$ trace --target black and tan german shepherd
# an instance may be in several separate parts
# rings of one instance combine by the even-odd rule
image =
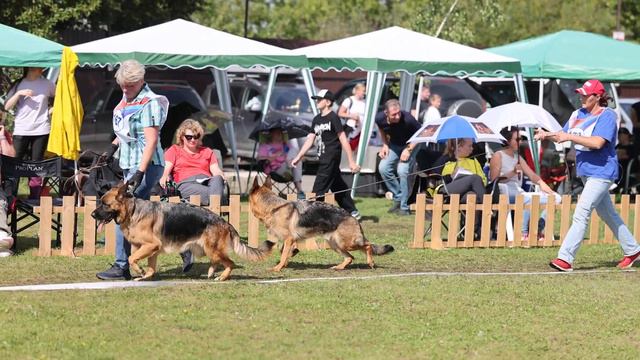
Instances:
[[[228,255],[230,248],[242,258],[252,261],[262,260],[269,255],[274,244],[266,240],[259,249],[250,247],[240,241],[240,238],[235,228],[220,217],[207,209],[184,203],[176,203],[154,202],[135,198],[128,192],[126,184],[121,184],[107,192],[101,199],[101,203],[92,214],[95,219],[104,223],[114,220],[120,226],[124,236],[132,245],[132,253],[129,259],[130,268],[144,275],[137,280],[151,278],[156,271],[158,254],[162,252],[182,252],[189,249],[196,255],[206,255],[211,262],[207,277],[212,277],[218,264],[223,265],[224,270],[215,280],[227,280],[234,264]],[[144,272],[137,262],[148,257],[148,268]]]
[[[250,191],[249,198],[251,210],[254,216],[264,223],[270,234],[283,241],[283,247],[280,261],[272,270],[279,271],[286,266],[297,241],[317,236],[323,236],[333,250],[344,256],[343,262],[330,268],[336,270],[342,270],[353,261],[353,257],[348,251],[359,250],[364,251],[367,257],[367,264],[374,269],[373,255],[383,255],[391,252],[395,249],[390,245],[378,246],[371,243],[365,238],[359,222],[343,209],[318,201],[287,201],[273,193],[270,177],[260,186],[256,177]]]

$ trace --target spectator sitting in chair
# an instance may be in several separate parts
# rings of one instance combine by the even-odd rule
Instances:
[[[634,144],[631,140],[631,134],[629,130],[623,127],[618,130],[618,142],[615,147],[616,152],[621,169],[621,178],[620,183],[624,186],[626,180],[627,172],[627,168],[630,163],[632,159],[637,159],[637,152]],[[637,169],[637,164],[634,164],[632,170],[631,175],[634,175],[634,170]]]
[[[8,200],[8,196],[3,185],[0,189],[0,257],[4,257],[12,255],[11,247],[13,246],[13,238],[7,220],[7,214],[9,205]],[[0,126],[0,154],[7,156],[14,157],[15,155],[11,134],[5,130],[4,126]],[[5,180],[0,178],[0,181]]]
[[[260,142],[258,149],[258,160],[267,160],[263,171],[277,181],[281,179],[286,182],[293,180],[297,192],[298,199],[306,199],[302,187],[302,166],[291,167],[290,163],[299,152],[299,147],[296,139],[287,139],[285,135],[281,129],[271,129],[268,134],[268,142]]]
[[[491,159],[490,164],[490,177],[492,181],[499,181],[504,184],[507,190],[506,194],[509,198],[510,203],[514,203],[517,195],[522,195],[524,198],[524,204],[527,205],[531,203],[533,195],[539,196],[540,200],[540,204],[546,204],[549,200],[549,198],[554,199],[556,204],[560,203],[561,197],[539,176],[532,170],[522,156],[518,154],[520,137],[517,127],[510,128],[505,128],[501,130],[500,134],[508,141],[503,149],[496,152]],[[525,192],[522,187],[522,176],[524,173],[532,182],[540,186],[541,192]],[[530,211],[525,210],[523,219],[522,230],[522,236],[524,241],[528,241]],[[544,235],[543,231],[545,224],[545,212],[543,211],[538,227],[538,241],[544,240]]]
[[[160,180],[160,186],[165,189],[170,178],[177,184],[177,189],[183,199],[189,199],[191,195],[200,195],[202,205],[209,205],[210,195],[223,195],[224,185],[224,174],[218,165],[217,159],[213,151],[201,144],[204,130],[200,123],[191,119],[186,119],[179,127],[176,132],[176,144],[172,145],[164,154],[165,164],[164,171]]]
[[[481,203],[484,194],[487,181],[483,168],[475,158],[469,158],[473,150],[473,143],[472,139],[450,139],[447,144],[447,149],[445,153],[454,154],[455,160],[450,161],[445,164],[442,170],[445,184],[442,188],[448,194],[461,194],[461,202],[466,202],[468,195],[472,193],[478,196],[476,202]]]

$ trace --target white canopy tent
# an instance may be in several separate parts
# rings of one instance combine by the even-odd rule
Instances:
[[[389,28],[294,50],[296,54],[305,55],[308,59],[310,69],[331,70],[341,71],[346,70],[353,71],[360,70],[367,71],[367,89],[366,110],[361,139],[370,139],[374,121],[386,75],[390,72],[402,72],[400,101],[404,109],[408,110],[416,74],[436,76],[511,76],[522,71],[518,60],[440,39],[395,26]],[[356,158],[358,165],[363,164],[368,141],[360,141]],[[523,85],[521,76],[516,76],[518,94],[522,94]],[[357,174],[353,182],[353,187],[357,186]]]
[[[221,110],[232,114],[229,86],[226,70],[234,65],[244,68],[266,68],[273,69],[279,67],[302,68],[308,66],[305,56],[293,54],[291,51],[213,29],[184,20],[179,19],[119,35],[74,46],[72,50],[78,54],[80,66],[95,66],[100,67],[116,65],[127,59],[135,59],[144,65],[161,66],[170,68],[189,67],[197,69],[211,68],[219,97]],[[228,133],[236,171],[238,171],[235,133],[233,127],[233,122],[228,122],[225,126]]]

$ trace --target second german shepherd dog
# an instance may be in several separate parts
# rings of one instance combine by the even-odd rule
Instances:
[[[254,216],[264,223],[269,233],[283,241],[283,247],[280,261],[272,270],[279,271],[286,266],[297,241],[316,236],[323,236],[333,250],[345,256],[343,262],[330,268],[341,271],[353,261],[353,257],[348,251],[361,250],[366,253],[368,266],[374,268],[373,255],[383,255],[391,252],[395,249],[390,245],[378,246],[371,243],[365,238],[359,222],[342,209],[319,201],[286,201],[271,191],[272,184],[269,177],[260,187],[256,177],[249,195],[250,207]]]
[[[231,248],[242,258],[252,261],[262,260],[270,253],[274,243],[265,241],[259,249],[250,247],[240,241],[239,234],[233,226],[217,215],[207,209],[184,203],[154,202],[135,198],[127,190],[127,184],[121,184],[107,192],[101,199],[101,204],[91,214],[97,221],[106,223],[112,220],[119,224],[125,238],[132,244],[132,252],[129,260],[130,268],[144,275],[139,280],[150,278],[156,271],[158,253],[163,252],[182,252],[189,249],[196,255],[204,254],[212,261],[208,271],[208,278],[212,277],[218,264],[223,264],[224,270],[215,280],[223,281],[227,280],[234,264],[228,255]],[[148,267],[145,271],[140,268],[138,261],[148,257]]]

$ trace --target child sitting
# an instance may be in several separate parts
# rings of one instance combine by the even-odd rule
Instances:
[[[269,132],[261,133],[259,138],[258,157],[259,160],[265,160],[263,171],[279,182],[286,182],[293,181],[297,191],[299,198],[304,198],[304,193],[302,189],[302,167],[291,168],[288,164],[298,151],[297,139],[288,140],[287,134],[280,129],[271,129]]]

